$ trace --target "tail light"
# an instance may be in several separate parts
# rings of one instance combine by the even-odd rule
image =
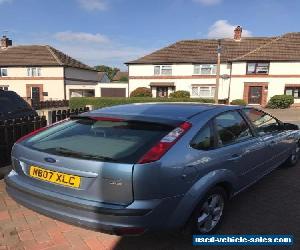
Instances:
[[[39,133],[49,128],[60,124],[70,119],[66,119],[61,121],[60,121],[52,124],[48,126],[40,128],[29,133],[19,138],[15,143],[19,143]]]
[[[192,125],[188,122],[184,122],[178,127],[173,130],[164,137],[154,146],[138,161],[139,164],[143,164],[156,161],[160,159],[180,138],[190,129]]]

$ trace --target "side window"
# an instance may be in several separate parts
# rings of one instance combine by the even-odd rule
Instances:
[[[263,135],[265,134],[277,132],[281,130],[281,127],[277,120],[264,112],[259,110],[253,109],[245,109],[244,112],[252,123],[254,125],[255,129],[259,135]]]
[[[214,146],[214,138],[211,127],[208,123],[207,125],[203,127],[193,139],[190,144],[192,148],[199,150],[209,150],[213,148]]]
[[[253,136],[249,127],[245,120],[242,117],[237,111],[231,111],[220,115],[215,118],[215,125],[218,138],[218,146],[222,146],[239,142],[252,137]]]

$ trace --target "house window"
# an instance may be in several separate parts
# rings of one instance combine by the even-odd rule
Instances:
[[[296,99],[300,99],[300,86],[296,87],[286,87],[285,90],[285,95],[289,95],[294,97]]]
[[[216,73],[216,65],[214,64],[196,64],[198,65],[194,65],[194,74],[199,75],[215,75]]]
[[[6,85],[0,85],[0,90],[8,91],[8,87],[10,86]]]
[[[7,71],[7,69],[5,68],[0,68],[0,74],[1,78],[3,76],[8,76]]]
[[[28,77],[32,77],[41,76],[41,68],[38,68],[35,67],[31,68],[27,68],[27,75]]]
[[[250,62],[252,63],[247,63],[247,74],[268,74],[269,72],[269,63],[255,62]]]
[[[172,65],[163,65],[161,66],[154,66],[154,75],[172,75]]]
[[[213,86],[193,86],[192,89],[192,97],[198,97],[209,98],[213,98],[215,93],[215,87]]]

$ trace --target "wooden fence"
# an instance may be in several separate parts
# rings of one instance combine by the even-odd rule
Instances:
[[[33,109],[37,110],[46,109],[54,108],[67,107],[69,106],[69,101],[67,100],[60,100],[58,101],[43,101],[31,104]]]
[[[48,124],[51,124],[65,119],[70,117],[72,115],[77,115],[81,113],[89,111],[89,108],[87,107],[83,108],[75,109],[55,110],[51,111],[51,122]]]

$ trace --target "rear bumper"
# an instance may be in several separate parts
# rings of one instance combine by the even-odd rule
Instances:
[[[135,201],[129,205],[125,206],[110,204],[95,202],[68,196],[63,194],[56,193],[34,186],[23,180],[23,177],[18,175],[15,171],[11,171],[11,173],[5,178],[7,193],[18,202],[23,205],[31,209],[50,217],[64,221],[73,224],[94,229],[95,230],[118,234],[122,231],[126,232],[126,229],[139,229],[131,232],[140,232],[162,230],[170,229],[174,227],[168,220],[172,214],[172,210],[176,207],[181,197],[177,197],[151,200]]]

